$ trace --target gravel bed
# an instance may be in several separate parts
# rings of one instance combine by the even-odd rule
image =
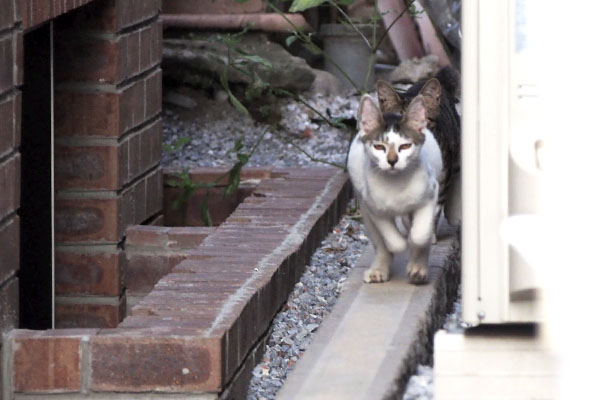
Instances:
[[[354,268],[368,242],[363,225],[354,220],[347,214],[321,244],[320,248],[314,253],[306,270],[285,304],[274,320],[271,334],[268,340],[263,361],[254,368],[247,398],[251,400],[274,399],[288,374],[307,348],[323,320],[330,312],[350,271]]]
[[[241,139],[246,153],[250,150],[265,131],[262,142],[249,161],[248,166],[314,166],[315,162],[295,147],[293,143],[315,158],[343,165],[351,133],[333,127],[323,122],[317,113],[304,105],[289,99],[283,99],[276,106],[283,118],[274,126],[257,122],[235,110],[227,101],[215,100],[203,97],[196,109],[188,111],[166,106],[163,116],[163,143],[173,146],[182,138],[189,138],[189,143],[175,151],[163,151],[162,166],[175,167],[230,167],[238,160],[233,150],[236,140]],[[339,118],[355,118],[360,98],[354,96],[330,96],[316,95],[306,101],[324,115]]]

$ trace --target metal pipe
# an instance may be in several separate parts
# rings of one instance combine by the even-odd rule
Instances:
[[[196,28],[213,29],[239,29],[248,28],[254,30],[259,30],[269,32],[289,32],[294,30],[290,23],[291,21],[299,29],[307,31],[313,31],[313,29],[307,22],[301,14],[284,14],[289,20],[289,22],[281,15],[274,13],[255,13],[251,14],[162,14],[160,17],[164,27]]]

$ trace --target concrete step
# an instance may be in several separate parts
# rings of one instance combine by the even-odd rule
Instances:
[[[362,275],[372,260],[373,252],[371,247],[364,253],[357,267],[350,275],[335,307],[320,328],[310,346],[289,376],[277,398],[282,400],[319,399],[361,399],[370,400],[395,398],[403,392],[406,383],[418,364],[430,362],[432,353],[433,334],[442,325],[450,306],[449,300],[455,296],[459,281],[459,253],[456,231],[443,224],[439,242],[433,247],[430,262],[430,278],[428,284],[420,286],[409,284],[406,279],[407,254],[396,256],[392,269],[391,281],[381,284],[362,284]]]

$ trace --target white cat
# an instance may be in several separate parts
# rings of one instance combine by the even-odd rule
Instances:
[[[427,105],[423,95],[416,96],[410,103],[402,117],[398,114],[382,114],[377,104],[368,94],[361,99],[359,111],[359,131],[351,146],[348,161],[348,171],[360,204],[362,216],[371,242],[375,249],[374,261],[364,275],[364,281],[368,283],[383,282],[389,280],[389,269],[394,253],[400,253],[410,248],[411,253],[407,271],[410,282],[417,284],[427,282],[429,253],[434,231],[434,225],[439,208],[438,203],[439,181],[443,179],[441,150],[432,133],[428,128]],[[402,222],[408,234],[402,234],[397,226]]]

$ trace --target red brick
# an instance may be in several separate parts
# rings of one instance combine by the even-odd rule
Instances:
[[[0,94],[1,94],[13,88],[14,82],[14,77],[13,75],[15,62],[14,45],[14,35],[7,35],[0,39]]]
[[[57,136],[94,136],[117,137],[123,134],[128,126],[125,122],[127,112],[124,108],[122,99],[123,95],[122,90],[114,93],[98,92],[89,93],[83,92],[68,92],[58,90],[55,94],[55,132]]]
[[[145,107],[145,119],[148,119],[154,116],[159,114],[162,110],[162,70],[158,69],[158,70],[154,72],[144,80],[145,84],[145,91],[144,93],[146,102]]]
[[[125,79],[125,63],[127,52],[127,38],[123,37],[113,40],[107,40],[79,35],[73,30],[58,31],[56,51],[56,82],[66,81],[112,83],[118,83]]]
[[[14,4],[15,0],[0,0],[0,10],[3,10],[0,14],[0,30],[2,30],[10,27],[14,24],[16,20],[15,9]]]
[[[160,43],[155,26],[160,24],[157,20],[149,26],[117,36],[113,39],[106,39],[78,34],[66,21],[62,34],[57,41],[56,57],[57,61],[56,76],[57,81],[96,82],[118,84],[155,66],[160,63],[160,54],[155,55],[156,51],[156,42]]]
[[[205,317],[199,317],[191,319],[185,318],[177,318],[158,316],[128,316],[119,326],[119,328],[138,329],[142,328],[165,329],[191,329],[199,331],[204,331],[209,327],[215,316]]]
[[[202,338],[198,336],[136,336],[132,335],[125,336],[106,336],[102,335],[93,337],[90,344],[91,354],[91,368],[92,372],[90,386],[92,390],[100,392],[166,392],[217,391],[222,387],[221,358],[223,347],[222,339],[210,338]]]
[[[162,120],[158,119],[150,125],[134,134],[140,138],[140,161],[139,170],[137,174],[132,171],[129,172],[129,177],[130,179],[137,176],[142,173],[144,173],[159,163],[162,155]]]
[[[139,65],[140,71],[144,71],[150,68],[162,59],[162,24],[158,20],[140,30],[140,48],[143,49],[140,54],[139,61]]]
[[[125,316],[126,312],[126,301],[125,296],[121,296],[118,300],[119,304],[98,304],[91,301],[88,304],[87,299],[80,297],[78,304],[71,299],[67,302],[63,301],[61,297],[57,297],[55,309],[56,321],[56,328],[115,328]]]
[[[146,193],[146,185],[147,183],[145,179],[144,184],[139,184],[134,186],[132,192],[134,209],[132,214],[134,219],[130,223],[141,223],[151,214],[147,212]]]
[[[151,218],[147,223],[148,225],[153,226],[164,226],[164,215],[160,214]]]
[[[44,393],[51,392],[56,393],[77,392],[81,391],[81,370],[82,350],[81,345],[82,337],[51,337],[34,334],[30,336],[17,336],[12,339],[14,378],[14,391],[25,393]]]
[[[61,295],[74,295],[78,294],[93,295],[118,296],[124,291],[124,280],[125,254],[116,248],[112,250],[96,250],[91,246],[70,248],[74,246],[58,247],[56,251],[56,294]]]
[[[77,7],[84,5],[93,0],[16,0],[18,5],[21,5],[23,24],[24,29],[30,30],[45,22],[69,11]]]
[[[58,190],[73,189],[98,189],[115,190],[119,189],[123,182],[120,181],[120,171],[124,167],[120,165],[119,160],[121,153],[127,154],[127,142],[112,146],[65,146],[57,145],[55,149],[56,154],[55,161],[55,171],[56,187]]]
[[[163,191],[162,170],[158,169],[146,178],[146,205],[147,217],[154,215],[162,211],[163,207]],[[138,221],[133,223],[140,223],[144,221]]]
[[[12,329],[18,327],[19,321],[19,283],[18,278],[14,277],[7,281],[0,283],[0,308],[1,312],[0,317],[0,336]]]
[[[201,0],[169,0],[164,2],[163,11],[166,14],[227,14],[232,13],[236,14],[245,13],[255,13],[265,11],[266,7],[262,0],[250,0],[242,3],[234,0],[224,0],[216,2],[208,2]]]
[[[161,170],[157,169],[146,176],[138,180],[124,192],[102,192],[87,195],[84,199],[75,194],[65,193],[59,193],[56,198],[55,209],[55,230],[57,243],[115,243],[121,240],[127,226],[138,224],[159,212],[162,204],[160,188]],[[137,202],[135,195],[138,194]]]
[[[14,80],[14,84],[18,86],[23,84],[24,58],[23,35],[21,32],[15,32],[14,49],[15,59]]]
[[[125,68],[125,74],[128,76],[132,76],[146,70],[151,65],[146,65],[146,68],[142,69],[141,60],[144,55],[151,53],[151,49],[146,43],[146,46],[142,45],[142,33],[144,29],[149,29],[149,27],[144,27],[144,28],[136,30],[120,37],[120,40],[124,42],[126,51],[123,55],[123,59]]]
[[[52,9],[52,13],[53,17],[59,16],[75,8],[77,8],[87,4],[93,0],[50,0],[52,4],[51,3]]]
[[[0,102],[0,156],[1,156],[11,151],[18,146],[18,139],[20,135],[20,103],[21,99],[20,92],[17,93]]]
[[[194,168],[189,170],[190,177],[193,182],[212,182],[224,175],[229,171],[225,168],[207,168]],[[271,169],[267,167],[247,167],[242,169],[241,176],[241,180],[255,179],[259,180],[271,178]],[[180,173],[181,169],[167,168],[165,170],[165,178],[170,179],[174,178]],[[228,175],[227,177],[221,179],[220,182],[225,185],[229,183]]]
[[[121,237],[120,223],[123,218],[119,211],[119,199],[115,197],[111,199],[65,199],[57,198],[55,205],[55,231],[57,243],[86,242],[119,242]]]
[[[55,131],[57,136],[90,136],[119,137],[124,133],[158,115],[161,110],[161,70],[157,69],[152,74],[125,87],[116,89],[110,92],[94,91],[83,91],[57,90],[55,97]]]
[[[72,145],[65,143],[59,144],[56,149],[57,154],[56,161],[56,184],[58,189],[77,189],[84,190],[95,189],[116,190],[141,174],[146,172],[160,162],[160,156],[152,149],[157,139],[161,134],[162,125],[160,119],[134,133],[116,144],[103,146],[99,145],[90,146]]]
[[[162,249],[167,245],[168,233],[171,228],[167,227],[158,226],[134,225],[126,229],[126,247],[129,252],[130,248],[133,252],[138,246],[145,247],[158,247]]]
[[[0,286],[11,276],[14,275],[19,268],[20,252],[19,254],[20,232],[20,221],[18,216],[14,216],[6,222],[0,226],[0,243],[2,243],[2,250],[0,253]]]
[[[72,26],[80,27],[87,30],[117,33],[136,24],[141,24],[154,18],[158,15],[161,3],[161,0],[105,0],[103,1],[95,1],[91,4],[65,16],[65,22]]]
[[[168,235],[169,240],[168,245],[168,249],[190,249],[195,248],[203,242],[205,238],[215,232],[215,227],[174,227],[169,230]]]
[[[173,267],[183,260],[186,256],[182,255],[170,254],[136,254],[128,251],[127,254],[126,281],[126,285],[128,292],[134,295],[149,293],[157,282],[165,275],[171,271]]]
[[[2,194],[0,197],[0,219],[4,218],[8,214],[15,211],[19,207],[20,201],[20,188],[21,182],[20,178],[21,170],[21,157],[19,152],[0,164],[0,188],[2,188]]]
[[[27,20],[24,19],[24,29],[28,29],[47,21],[52,17],[51,2],[50,0],[26,0],[26,3],[29,2],[29,7],[24,7],[29,9],[28,13],[29,13]]]

